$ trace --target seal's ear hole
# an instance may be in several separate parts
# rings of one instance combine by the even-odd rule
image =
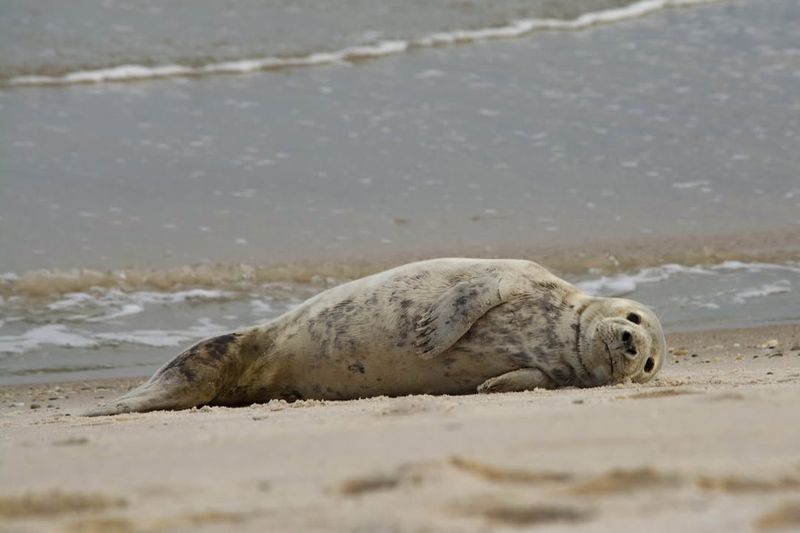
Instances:
[[[649,373],[654,369],[655,365],[654,359],[652,358],[648,358],[645,363],[644,368],[644,372]]]
[[[641,322],[641,316],[635,313],[629,313],[626,318],[629,321],[635,324],[640,324]]]

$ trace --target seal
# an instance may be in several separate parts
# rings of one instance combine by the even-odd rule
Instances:
[[[238,406],[275,400],[321,399],[342,400],[382,395],[491,393],[544,388],[600,386],[624,381],[647,382],[659,371],[666,355],[666,342],[657,316],[645,306],[627,299],[591,297],[532,261],[446,258],[415,262],[328,289],[268,323],[200,341],[161,367],[147,382],[109,404],[86,413],[90,416],[169,409],[182,409],[204,405]]]

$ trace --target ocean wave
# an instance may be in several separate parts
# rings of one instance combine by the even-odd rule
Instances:
[[[152,304],[164,305],[187,302],[222,300],[233,298],[235,294],[227,291],[199,289],[171,292],[138,291],[130,293],[125,293],[117,289],[105,290],[100,289],[89,292],[82,292],[68,293],[62,298],[46,305],[49,311],[74,313],[67,316],[73,319],[83,319],[87,321],[97,322],[111,320],[133,315],[144,311],[145,307]],[[98,311],[109,311],[100,314],[90,315],[86,313]]]
[[[763,284],[758,287],[744,289],[736,292],[733,298],[734,302],[742,304],[753,298],[760,298],[781,293],[787,293],[792,291],[792,286],[790,280],[782,279],[772,283]]]
[[[513,21],[505,25],[471,30],[456,30],[431,33],[415,39],[403,40],[383,40],[370,44],[346,47],[337,51],[318,52],[292,57],[267,57],[218,62],[197,66],[175,64],[151,66],[132,64],[71,72],[60,76],[30,75],[17,76],[5,81],[6,86],[66,85],[132,81],[178,77],[204,76],[218,74],[242,74],[260,71],[288,69],[354,62],[398,54],[408,50],[521,37],[538,30],[579,30],[601,24],[607,24],[640,17],[671,7],[679,7],[716,2],[721,0],[641,0],[626,6],[585,13],[572,19],[527,18]]]
[[[13,335],[0,335],[0,354],[8,354],[19,355],[40,350],[48,346],[62,348],[95,349],[116,347],[123,344],[155,348],[176,348],[189,342],[222,333],[230,329],[215,323],[209,318],[201,318],[192,326],[176,329],[151,329],[104,332],[93,332],[83,328],[62,324],[49,324],[30,328],[19,334]]]
[[[634,292],[643,285],[662,282],[679,275],[690,276],[719,276],[739,272],[752,274],[767,273],[777,273],[800,274],[800,265],[792,264],[778,264],[758,262],[726,261],[718,264],[703,266],[688,266],[677,264],[666,264],[655,267],[644,268],[634,273],[621,273],[613,275],[605,275],[576,282],[576,286],[587,293],[597,296],[624,296]],[[766,283],[756,288],[745,288],[733,292],[732,302],[742,303],[747,299],[791,291],[791,284],[789,280],[782,279],[772,283]]]
[[[604,275],[599,277],[577,282],[576,286],[585,292],[597,296],[622,296],[632,293],[642,284],[653,283],[664,281],[677,274],[714,275],[713,267],[685,266],[677,264],[666,264],[661,266],[645,268],[635,273],[622,273],[608,276]]]

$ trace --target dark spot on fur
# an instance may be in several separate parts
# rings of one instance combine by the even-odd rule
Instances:
[[[219,361],[228,353],[230,344],[237,342],[238,336],[235,334],[226,334],[208,340],[200,344],[197,348],[204,349],[205,354],[212,359]]]
[[[196,374],[194,370],[190,367],[192,362],[190,359],[201,360],[205,357],[204,342],[201,342],[187,349],[176,357],[165,366],[161,373],[162,374],[170,370],[174,370],[180,373],[187,381],[191,382],[195,380]]]
[[[196,378],[196,373],[184,364],[175,364],[166,367],[160,374],[161,375],[167,374],[170,371],[179,373],[185,381],[192,382]]]
[[[349,365],[348,368],[351,372],[357,372],[363,374],[365,373],[365,368],[362,362],[360,361],[356,361],[356,362]]]
[[[414,279],[418,280],[420,281],[425,279],[430,275],[429,271],[425,270],[423,270],[414,275]]]
[[[452,286],[456,285],[461,282],[463,278],[463,274],[456,274],[448,276],[447,283]]]
[[[513,334],[511,335],[507,335],[503,336],[503,342],[509,345],[512,345],[520,343],[519,342],[518,336]]]
[[[509,355],[509,357],[515,364],[521,368],[529,366],[531,359],[527,353],[523,352],[517,352]]]
[[[355,309],[354,303],[352,299],[348,298],[337,303],[332,308],[334,312],[343,313],[352,313]]]

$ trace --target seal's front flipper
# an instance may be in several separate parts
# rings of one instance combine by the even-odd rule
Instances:
[[[509,392],[515,392],[529,390],[536,388],[554,389],[558,387],[557,383],[545,374],[539,370],[534,368],[522,368],[487,380],[476,389],[480,393]]]
[[[488,273],[457,284],[445,292],[440,298],[435,301],[417,323],[416,334],[417,338],[416,343],[417,353],[423,358],[427,359],[435,357],[455,344],[472,326],[477,320],[493,308],[506,302],[512,296],[511,283],[496,273]]]
[[[185,409],[210,403],[239,374],[237,370],[241,365],[241,333],[232,333],[204,340],[187,349],[157,371],[149,381],[127,393],[110,404],[86,411],[83,416],[96,416],[170,409],[169,410]]]

